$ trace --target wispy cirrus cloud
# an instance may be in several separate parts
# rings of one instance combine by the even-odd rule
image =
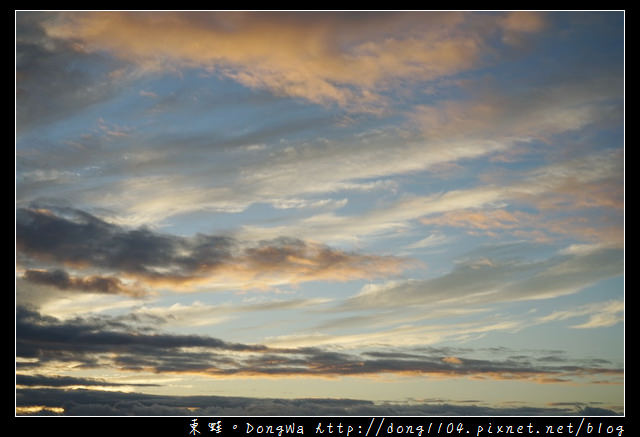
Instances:
[[[546,322],[558,320],[564,320],[588,316],[588,320],[582,323],[570,326],[576,329],[587,329],[605,327],[609,327],[618,324],[624,320],[624,301],[613,300],[606,302],[601,302],[584,305],[574,309],[561,311],[556,311],[546,316],[540,318],[540,322]]]
[[[252,313],[278,311],[302,311],[316,308],[331,301],[330,299],[316,298],[299,298],[284,300],[271,300],[266,302],[237,304],[222,304],[212,305],[196,301],[189,305],[177,303],[169,306],[151,305],[139,306],[132,310],[132,316],[141,320],[149,320],[159,325],[180,326],[202,326],[218,324],[243,314]]]
[[[623,274],[623,251],[619,249],[610,249],[602,248],[591,252],[568,255],[560,255],[539,261],[509,261],[487,258],[476,258],[458,264],[450,273],[431,279],[414,279],[366,286],[360,293],[345,302],[345,308],[389,308],[400,306],[458,304],[462,302],[467,306],[502,302],[547,299],[577,292],[583,288],[604,279]]]
[[[555,82],[546,83],[535,86],[528,84],[521,90],[511,91],[507,94],[503,88],[496,84],[488,83],[476,83],[464,85],[468,87],[475,86],[484,90],[463,100],[443,100],[430,105],[420,105],[412,109],[409,120],[429,138],[454,140],[463,138],[492,139],[517,139],[522,141],[539,140],[550,143],[555,134],[578,131],[591,125],[610,126],[621,123],[622,113],[622,102],[618,100],[623,84],[615,72],[603,70],[593,77],[584,77],[577,71],[573,81],[559,79]]]
[[[301,236],[308,230],[326,239],[348,240],[405,230],[418,222],[423,224],[467,228],[471,231],[483,233],[503,232],[536,240],[548,240],[555,235],[569,235],[584,241],[597,242],[621,247],[623,242],[622,221],[622,181],[623,153],[619,150],[607,150],[532,169],[514,179],[505,175],[498,181],[495,177],[472,188],[452,190],[425,195],[406,195],[372,210],[352,215],[327,212],[311,216],[288,227]],[[248,235],[275,235],[285,228],[245,226]],[[598,213],[592,217],[583,211],[594,211]]]

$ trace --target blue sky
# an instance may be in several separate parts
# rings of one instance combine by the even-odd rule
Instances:
[[[623,12],[26,12],[16,12],[16,385],[18,414],[128,414],[114,405],[138,398],[164,405],[161,415],[211,411],[190,396],[215,396],[219,412],[226,411],[228,396],[242,398],[240,412],[272,414],[271,400],[290,400],[292,411],[304,414],[315,398],[334,403],[340,414],[383,412],[387,405],[409,414],[433,414],[435,406],[445,406],[451,414],[577,414],[587,408],[624,413],[624,18]]]

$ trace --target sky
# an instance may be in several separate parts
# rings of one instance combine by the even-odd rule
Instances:
[[[624,12],[460,11],[364,12],[56,12],[20,11],[16,12],[15,287],[16,414],[87,415],[527,415],[624,414]]]

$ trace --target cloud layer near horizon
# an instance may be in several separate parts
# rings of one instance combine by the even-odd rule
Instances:
[[[42,415],[51,415],[62,414],[76,416],[107,416],[118,415],[171,416],[279,416],[285,410],[288,416],[466,416],[550,416],[555,415],[598,416],[617,415],[614,411],[602,408],[586,406],[580,403],[568,406],[551,406],[546,408],[514,407],[495,408],[477,405],[473,402],[468,405],[459,405],[443,402],[404,404],[379,404],[364,400],[338,399],[290,399],[194,396],[166,396],[83,390],[72,391],[48,388],[39,389],[19,389],[17,393],[17,405],[26,409],[30,406],[39,405],[43,407],[33,409],[31,414]]]

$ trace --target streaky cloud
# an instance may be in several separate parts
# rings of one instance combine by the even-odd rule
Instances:
[[[417,349],[390,353],[374,351],[364,354],[311,347],[277,348],[256,344],[232,343],[208,336],[176,335],[150,331],[137,331],[123,322],[105,318],[62,321],[19,306],[16,316],[16,355],[23,361],[38,359],[28,367],[33,371],[51,361],[72,362],[88,368],[95,367],[99,360],[121,370],[145,370],[160,373],[168,372],[198,374],[205,377],[288,376],[328,377],[390,374],[461,378],[466,377],[503,380],[520,380],[538,383],[568,383],[586,378],[603,377],[616,384],[622,374],[622,369],[591,362],[585,364],[564,359],[556,362],[533,363],[527,360],[497,359],[479,359],[452,355],[450,351],[431,349],[421,352]]]
[[[560,406],[543,408],[526,406],[512,407],[489,407],[481,405],[462,405],[451,402],[376,403],[370,401],[350,399],[312,398],[290,399],[204,396],[183,396],[153,395],[137,393],[108,392],[82,389],[70,391],[57,389],[19,389],[16,394],[17,406],[22,407],[44,404],[63,408],[62,415],[81,416],[141,415],[156,416],[277,416],[286,411],[288,416],[555,416],[582,416],[596,413],[595,415],[617,415],[617,412],[609,409],[577,406]],[[45,410],[33,414],[52,414]]]
[[[182,68],[197,67],[224,75],[247,87],[266,90],[274,94],[304,99],[315,104],[335,105],[353,112],[381,113],[388,104],[381,90],[405,81],[429,81],[468,70],[480,63],[491,39],[498,35],[505,41],[513,41],[541,31],[545,21],[543,14],[532,12],[476,16],[485,26],[468,25],[473,14],[453,12],[407,13],[351,12],[274,12],[267,14],[252,12],[177,12],[173,13],[133,12],[111,12],[107,13],[60,13],[45,23],[46,35],[57,40],[77,40],[89,52],[107,52],[146,71],[170,71]],[[396,37],[387,38],[391,31]]]
[[[623,274],[623,250],[614,248],[600,248],[589,252],[560,255],[541,260],[527,261],[504,260],[479,257],[459,263],[451,272],[431,279],[414,279],[369,285],[362,289],[360,293],[345,301],[343,309],[390,308],[411,305],[451,305],[463,303],[467,306],[493,303],[545,299],[578,292],[582,289],[601,280],[617,276]]]
[[[82,378],[67,376],[51,376],[36,374],[37,375],[17,374],[16,377],[16,386],[22,386],[33,387],[37,386],[42,387],[63,387],[88,386],[123,387],[121,386],[134,387],[151,387],[158,386],[158,384],[136,383],[120,383],[110,382],[102,379],[90,378]]]

